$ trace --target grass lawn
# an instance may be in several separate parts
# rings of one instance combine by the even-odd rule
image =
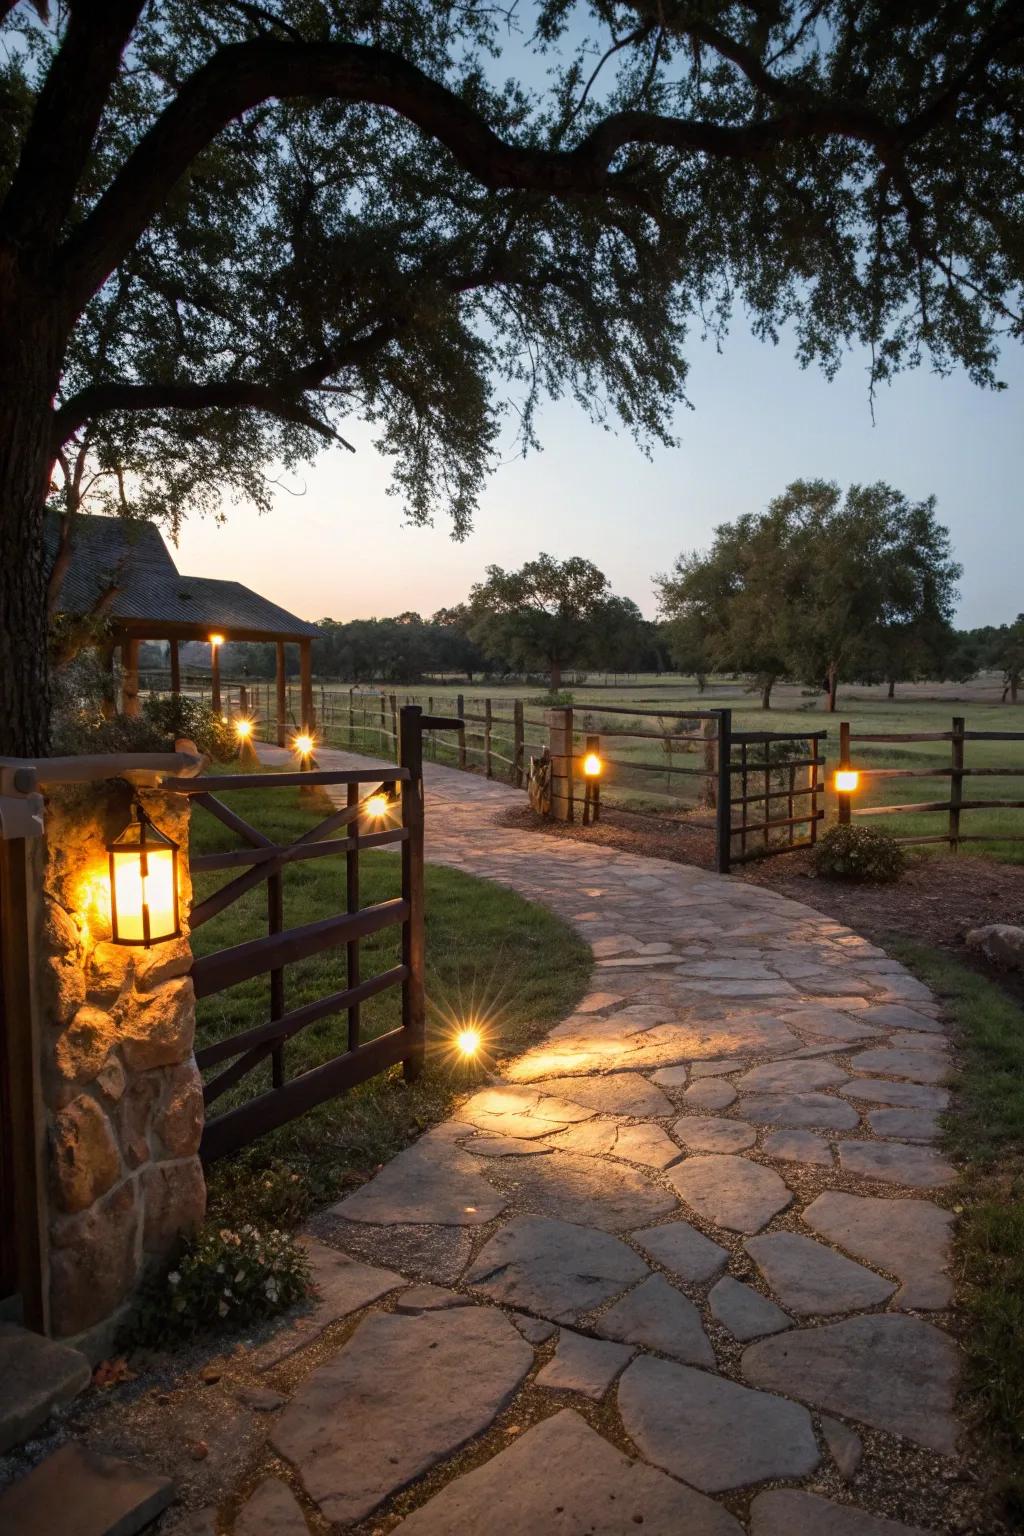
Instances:
[[[586,989],[592,963],[589,948],[561,919],[500,886],[451,870],[428,866],[426,877],[428,1067],[418,1084],[405,1085],[397,1068],[308,1113],[211,1169],[211,1210],[236,1220],[258,1218],[290,1223],[365,1177],[424,1128],[447,1115],[457,1096],[481,1078],[483,1069],[455,1062],[446,1046],[456,1022],[479,1021],[487,1042],[489,1065],[524,1049],[573,1008]],[[254,788],[222,797],[241,815],[274,839],[290,840],[322,819],[331,807],[316,792]],[[285,925],[289,927],[344,911],[344,855],[288,866],[284,881]],[[198,1003],[198,1046],[257,1024],[268,1016],[269,978],[258,977]],[[261,885],[199,929],[192,938],[195,954],[203,955],[266,933],[266,894]],[[294,1007],[345,986],[344,948],[286,967],[286,1008]],[[345,1048],[347,1018],[325,1018],[291,1039],[284,1048],[288,1078],[331,1059]],[[401,894],[398,855],[383,851],[360,856],[361,904],[368,905]],[[400,989],[394,988],[361,1005],[362,1039],[370,1039],[400,1024]],[[361,942],[361,965],[364,978],[399,963],[400,929],[396,927]],[[198,853],[238,847],[236,837],[197,806],[192,816],[192,846]],[[215,1104],[217,1114],[270,1087],[269,1060]],[[223,872],[201,874],[195,882],[197,899],[226,882]]]
[[[1005,1496],[1011,1522],[1024,1521],[1024,1013],[1000,986],[940,952],[895,939],[887,947],[935,991],[951,1012],[963,1060],[955,1113],[948,1117],[946,1147],[963,1164],[962,1212],[958,1230],[958,1277],[965,1314],[966,1387],[979,1422],[1004,1466]]]

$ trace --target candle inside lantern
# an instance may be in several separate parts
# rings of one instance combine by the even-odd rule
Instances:
[[[108,846],[110,874],[112,940],[117,944],[148,947],[179,935],[177,884],[177,846],[151,823],[140,808],[136,806],[134,819],[120,836]]]

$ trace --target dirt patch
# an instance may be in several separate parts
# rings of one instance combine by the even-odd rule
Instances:
[[[994,921],[1024,925],[1024,866],[1007,865],[968,855],[911,854],[906,875],[893,885],[854,885],[815,876],[809,850],[800,850],[737,867],[733,874],[749,882],[768,887],[840,921],[867,938],[880,941],[894,934],[971,957],[963,943],[967,929]],[[557,837],[568,837],[650,857],[666,859],[708,869],[714,868],[714,833],[707,827],[618,810],[602,810],[602,820],[595,828],[544,821],[526,807],[501,814],[501,823]]]

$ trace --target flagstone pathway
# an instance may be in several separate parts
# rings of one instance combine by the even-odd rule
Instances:
[[[318,1220],[308,1245],[322,1289],[316,1312],[256,1351],[258,1369],[291,1373],[270,1437],[286,1479],[261,1483],[240,1513],[235,1531],[399,1530],[412,1536],[481,1532],[675,1536],[888,1536],[974,1528],[955,1523],[957,1348],[951,1336],[950,1189],[956,1174],[935,1145],[950,1066],[947,1040],[930,992],[879,949],[816,912],[763,889],[683,866],[497,826],[492,814],[521,798],[505,787],[428,765],[427,858],[507,885],[563,915],[593,945],[593,986],[578,1008],[496,1080]],[[323,768],[367,762],[323,750]],[[327,1351],[320,1331],[348,1318]]]

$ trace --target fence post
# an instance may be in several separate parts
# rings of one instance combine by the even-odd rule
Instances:
[[[359,799],[359,785],[351,782],[347,787],[347,807],[354,815],[348,829],[348,837],[357,845],[346,852],[346,907],[349,915],[359,911],[360,899],[359,856],[358,842],[360,829],[359,820],[355,814]],[[360,983],[360,945],[358,939],[350,940],[346,944],[346,985],[349,990],[355,988]],[[347,1043],[349,1052],[356,1050],[360,1042],[360,1006],[358,1002],[349,1007],[347,1022]]]
[[[396,762],[399,758],[400,747],[399,724],[396,694],[391,694],[389,699],[392,725],[392,738],[393,750]]]
[[[573,708],[556,708],[545,711],[545,719],[548,730],[548,744],[551,763],[551,815],[553,819],[571,823],[574,819],[573,790]]]
[[[513,731],[514,735],[513,754],[513,779],[517,788],[522,789],[524,777],[525,736],[524,729],[524,708],[522,699],[516,699],[513,705]]]
[[[354,690],[351,686],[349,690],[348,713],[348,743],[350,750],[353,746],[355,741],[355,720],[354,697]]]
[[[732,726],[731,709],[723,709],[718,712],[716,835],[716,866],[718,874],[729,875],[731,867],[732,787],[731,763],[732,739]]]
[[[460,694],[457,697],[457,715],[463,723],[459,728],[458,739],[458,767],[464,771],[467,765],[466,756],[466,740],[464,719],[465,715],[464,695]]]
[[[493,715],[492,714],[492,701],[488,696],[484,702],[484,755],[485,777],[489,779],[492,777],[492,760],[491,756]]]
[[[965,718],[955,716],[952,721],[950,800],[949,813],[949,844],[955,851],[959,851],[961,805],[963,797],[963,779],[965,755],[964,746]]]
[[[407,705],[400,711],[399,762],[411,775],[401,785],[402,823],[408,834],[402,845],[402,896],[409,905],[409,913],[403,926],[402,961],[407,971],[402,994],[402,1020],[408,1042],[403,1059],[405,1081],[414,1081],[422,1071],[425,1053],[425,982],[424,869],[424,801],[423,796],[421,706]]]
[[[820,739],[817,735],[809,740],[810,751],[809,755],[812,761],[808,769],[808,788],[810,792],[811,817],[809,837],[811,844],[815,844],[817,840],[819,780],[817,759],[819,755]]]
[[[839,731],[839,753],[838,770],[850,769],[850,742],[851,734],[849,721],[840,722]],[[837,804],[838,824],[843,825],[849,825],[851,820],[851,795],[847,792],[837,791]]]

